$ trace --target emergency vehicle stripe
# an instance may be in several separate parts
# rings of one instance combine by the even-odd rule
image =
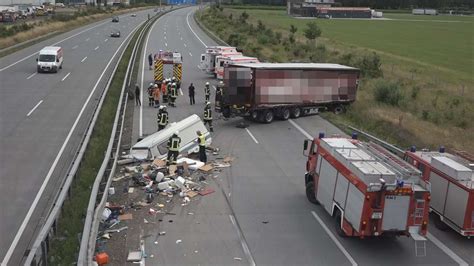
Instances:
[[[176,79],[180,81],[182,80],[182,64],[174,64],[173,69],[173,74]]]
[[[161,60],[157,60],[155,61],[154,78],[155,82],[163,80],[163,61]]]

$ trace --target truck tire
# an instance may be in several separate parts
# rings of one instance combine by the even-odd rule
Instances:
[[[317,201],[314,189],[314,183],[315,182],[311,181],[306,184],[306,196],[309,201],[314,204],[319,204],[319,202]]]
[[[339,210],[336,210],[335,219],[335,229],[337,234],[341,237],[345,237],[347,236],[343,230],[341,226],[341,214]]]
[[[280,118],[283,120],[288,120],[290,117],[290,110],[288,108],[284,108],[281,110],[281,114]]]
[[[265,110],[263,113],[263,122],[268,123],[269,123],[273,122],[274,116],[274,114],[272,110]]]
[[[253,121],[258,121],[259,115],[258,111],[255,110],[251,112],[250,116]]]
[[[434,220],[434,224],[436,228],[442,231],[445,231],[449,229],[449,226],[441,220],[440,216],[437,214],[433,214],[435,215]]]
[[[333,111],[335,114],[339,114],[344,113],[345,109],[343,105],[339,105],[335,106]]]
[[[292,109],[291,113],[291,117],[294,118],[299,118],[301,114],[301,109],[298,107],[296,107]]]

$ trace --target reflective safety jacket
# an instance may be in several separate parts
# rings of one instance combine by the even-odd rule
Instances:
[[[168,123],[168,112],[166,111],[162,111],[160,115],[159,113],[159,125],[167,125]]]
[[[209,85],[205,85],[205,95],[210,95],[210,89]]]
[[[172,135],[168,142],[168,149],[171,151],[179,151],[181,140],[176,134]]]
[[[177,96],[177,88],[172,86],[171,89],[171,96],[172,98],[176,98]]]
[[[206,107],[204,111],[204,120],[212,120],[212,112],[210,108]]]
[[[205,146],[206,144],[206,142],[204,134],[201,134],[201,136],[200,134],[198,138],[199,142],[199,146]]]

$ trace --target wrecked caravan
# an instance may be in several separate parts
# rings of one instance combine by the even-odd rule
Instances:
[[[179,131],[179,136],[181,139],[180,153],[186,152],[191,153],[198,152],[199,150],[198,144],[196,140],[197,138],[196,131],[200,131],[206,136],[206,144],[210,145],[212,141],[211,136],[207,129],[197,114],[194,114],[178,122],[172,123],[168,127],[145,138],[135,144],[131,149],[131,154],[133,158],[138,160],[153,159],[161,159],[166,158],[168,150],[167,146],[167,142],[174,132]]]

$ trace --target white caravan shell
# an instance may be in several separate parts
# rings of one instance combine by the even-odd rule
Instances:
[[[61,47],[57,46],[48,46],[50,47],[45,47],[39,51],[39,54],[37,60],[36,58],[37,64],[37,72],[58,72],[58,70],[62,68],[63,64],[63,50]]]
[[[139,160],[144,160],[163,159],[167,157],[168,150],[167,145],[169,138],[177,131],[179,131],[179,137],[181,138],[180,153],[186,152],[190,153],[194,153],[199,151],[196,131],[200,131],[206,136],[206,145],[210,145],[212,141],[211,135],[198,115],[194,114],[178,122],[171,123],[168,127],[145,138],[135,144],[131,149],[130,153],[133,158]]]
[[[206,48],[206,52],[203,54],[201,54],[201,58],[199,68],[208,74],[215,74],[215,64],[216,56],[220,55],[224,53],[238,53],[236,47],[222,46],[211,46]]]

